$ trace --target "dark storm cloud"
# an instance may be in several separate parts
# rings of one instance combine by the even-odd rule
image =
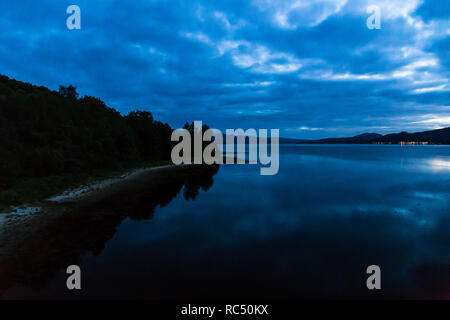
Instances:
[[[57,89],[59,84],[74,84],[82,94],[98,96],[123,113],[139,108],[151,111],[158,118],[178,127],[186,121],[201,120],[217,128],[280,128],[284,136],[304,137],[342,136],[366,131],[387,132],[402,130],[418,130],[450,126],[449,83],[449,9],[440,1],[404,1],[380,0],[382,30],[369,30],[366,26],[368,1],[324,0],[185,1],[181,0],[163,1],[94,1],[78,0],[74,2],[47,0],[43,1],[3,1],[0,5],[0,73],[24,81]],[[66,27],[66,8],[73,3],[81,7],[82,30],[69,31]]]

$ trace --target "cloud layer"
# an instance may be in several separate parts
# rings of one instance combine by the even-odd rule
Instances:
[[[186,121],[201,120],[217,128],[280,128],[283,136],[310,138],[330,136],[345,136],[369,131],[384,133],[402,130],[416,131],[450,126],[450,87],[449,80],[450,56],[450,4],[439,0],[409,1],[398,0],[358,1],[336,0],[234,0],[212,1],[163,0],[97,1],[78,0],[74,3],[49,0],[37,1],[25,0],[0,2],[0,73],[24,81],[56,89],[59,84],[73,84],[84,94],[98,96],[123,113],[139,108],[151,111],[156,117],[179,127]],[[70,31],[66,28],[66,9],[71,3],[81,7],[82,29]],[[366,27],[367,7],[375,3],[381,10],[381,30],[370,30]]]

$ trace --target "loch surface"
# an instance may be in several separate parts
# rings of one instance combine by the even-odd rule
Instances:
[[[45,226],[22,246],[21,253],[8,259],[9,266],[0,266],[0,295],[4,298],[139,298],[147,299],[282,298],[450,298],[450,148],[442,146],[350,145],[281,145],[279,174],[272,176],[261,176],[259,165],[222,165],[219,169],[200,174],[162,178],[162,185],[147,187],[117,196],[109,201],[71,213],[63,210],[53,214],[57,222]],[[80,265],[82,272],[82,291],[67,291],[65,267],[72,264]],[[382,290],[368,291],[366,268],[371,265],[380,265]]]

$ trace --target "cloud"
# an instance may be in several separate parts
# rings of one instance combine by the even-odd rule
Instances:
[[[381,7],[382,30],[370,30],[366,28],[367,8],[374,1],[316,0],[188,1],[182,0],[78,1],[82,15],[82,30],[68,31],[65,22],[68,3],[48,0],[38,1],[24,0],[20,2],[6,1],[0,2],[0,73],[21,80],[57,89],[60,84],[74,84],[81,93],[101,97],[109,105],[124,113],[137,108],[149,110],[158,118],[176,127],[187,121],[200,120],[222,130],[228,128],[280,128],[282,135],[311,138],[357,134],[367,130],[385,133],[403,130],[419,130],[445,125],[440,119],[448,117],[450,50],[450,15],[447,2],[428,0],[380,0],[375,3]]]
[[[314,131],[323,130],[323,128],[312,128],[305,126],[300,126],[302,127],[298,128],[298,130],[303,131]]]
[[[330,16],[339,12],[347,2],[347,0],[277,0],[273,1],[265,0],[253,0],[253,4],[262,12],[268,15],[274,25],[283,29],[295,29],[300,26],[307,27],[313,27],[324,21]]]
[[[422,115],[418,117],[421,120],[413,121],[412,124],[426,125],[429,126],[434,129],[442,128],[446,127],[450,127],[450,116],[444,115],[428,114],[426,115]]]
[[[446,89],[446,85],[445,84],[443,85],[433,87],[429,87],[421,88],[413,90],[414,93],[424,93],[435,92],[446,91],[450,91],[450,90]]]

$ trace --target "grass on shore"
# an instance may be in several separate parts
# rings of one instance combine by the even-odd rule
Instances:
[[[15,207],[25,207],[39,204],[39,201],[61,193],[67,190],[90,184],[95,182],[120,176],[133,170],[168,165],[172,163],[169,161],[158,161],[156,162],[146,162],[141,164],[133,169],[108,172],[102,171],[98,171],[91,175],[85,174],[77,174],[31,178],[26,178],[18,181],[10,188],[6,190],[0,190],[0,213],[11,211]]]

